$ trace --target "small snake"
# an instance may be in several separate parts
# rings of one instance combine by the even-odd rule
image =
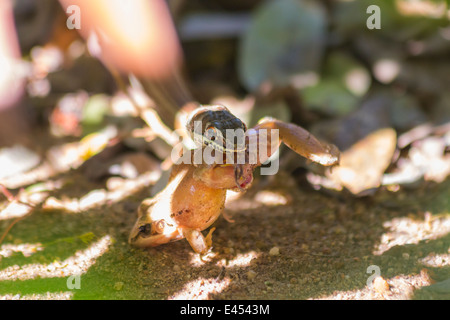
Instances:
[[[221,105],[212,105],[210,106],[203,106],[193,111],[187,123],[186,127],[188,131],[192,135],[194,142],[202,146],[209,146],[222,153],[229,154],[238,154],[246,151],[245,137],[243,135],[239,140],[239,128],[244,135],[247,130],[245,123],[235,116],[225,107]],[[239,182],[243,175],[243,164],[234,163],[235,182],[239,189],[243,190]],[[237,135],[227,138],[227,129],[236,130]],[[236,142],[235,137],[238,137]]]

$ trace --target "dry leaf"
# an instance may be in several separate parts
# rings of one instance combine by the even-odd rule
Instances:
[[[380,185],[384,172],[390,164],[396,147],[396,132],[390,128],[385,128],[374,132],[356,143],[347,150],[341,153],[341,158],[340,165],[332,169],[327,171],[327,177],[347,189],[354,194],[359,194],[364,191],[369,189],[376,188]]]

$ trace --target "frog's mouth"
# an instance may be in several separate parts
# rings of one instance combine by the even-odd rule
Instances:
[[[170,242],[179,240],[183,238],[183,236],[177,231],[179,230],[175,230],[174,232],[168,234],[164,234],[154,235],[147,237],[141,236],[143,235],[138,234],[133,237],[130,237],[129,242],[131,244],[137,247],[142,247],[140,248],[158,246]]]
[[[135,237],[132,239],[130,239],[130,244],[134,245],[134,246],[142,248],[149,247],[153,247],[157,246],[182,239],[184,237],[177,231],[176,231],[171,234],[167,235],[164,234],[152,236],[145,238],[139,236]]]
[[[238,190],[242,192],[249,188],[253,180],[252,168],[251,165],[245,164],[221,164],[216,167],[222,169],[219,173],[214,173],[216,174],[208,179],[208,185],[218,188],[222,188],[231,189],[236,191]]]
[[[234,176],[236,185],[239,190],[243,192],[246,188],[248,184],[247,181],[248,179],[245,178],[244,173],[244,169],[243,165],[239,164],[235,164],[234,167]]]
[[[166,228],[163,231],[155,230],[156,225],[154,221],[153,223],[142,223],[136,224],[131,233],[129,239],[129,243],[135,246],[140,247],[152,247],[161,245],[170,242],[182,239],[183,235],[178,231],[178,228]]]
[[[248,164],[234,164],[232,166],[234,170],[234,180],[236,187],[231,189],[233,189],[238,190],[242,192],[247,190],[251,184],[253,180],[252,169]]]

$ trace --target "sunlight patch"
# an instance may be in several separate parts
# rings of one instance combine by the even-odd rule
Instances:
[[[179,291],[172,295],[168,297],[168,300],[206,300],[210,299],[210,295],[213,294],[222,292],[232,282],[228,277],[221,280],[217,280],[216,278],[212,278],[208,279],[202,278],[189,282]]]
[[[26,215],[32,211],[34,209],[30,206],[16,201],[12,201],[2,210],[0,212],[0,220],[4,220],[21,217]]]
[[[73,292],[68,291],[70,292],[62,292],[56,293],[48,292],[44,294],[39,294],[23,295],[17,294],[13,295],[13,294],[0,295],[0,300],[71,300],[73,296]]]
[[[423,220],[413,219],[408,217],[396,218],[386,222],[382,225],[389,230],[381,236],[380,243],[374,251],[374,255],[380,255],[382,254],[391,248],[398,245],[412,244],[416,244],[423,240],[433,240],[444,236],[450,232],[450,215],[436,216],[434,217],[428,212]]]
[[[115,190],[98,189],[89,191],[89,192],[80,198],[63,199],[58,199],[54,197],[49,197],[44,203],[43,208],[49,210],[64,210],[75,213],[81,212],[111,203],[116,203],[128,197],[143,188],[155,183],[159,179],[160,173],[151,171],[146,173],[142,174],[135,178],[129,179],[123,179],[121,186]]]
[[[31,264],[20,266],[16,265],[8,267],[4,270],[0,270],[0,281],[5,280],[27,280],[39,278],[43,278],[66,277],[72,275],[80,275],[84,273],[95,263],[97,258],[104,254],[112,243],[111,237],[107,235],[103,237],[98,241],[94,243],[84,250],[77,251],[74,255],[63,261],[58,261],[48,264]]]
[[[270,206],[283,205],[284,205],[288,204],[289,200],[286,196],[279,193],[265,190],[263,191],[259,191],[256,195],[254,200],[262,204]]]
[[[1,261],[1,257],[5,258],[10,256],[17,252],[21,252],[25,257],[28,257],[37,252],[43,250],[43,247],[41,243],[32,244],[28,244],[27,243],[23,244],[5,244],[0,246],[0,259]]]
[[[198,254],[192,252],[190,253],[191,257],[190,264],[194,267],[200,267],[204,265],[206,263],[210,263],[214,257],[215,258],[217,255],[218,254],[214,252],[210,252],[205,255],[202,257]]]
[[[250,251],[250,252],[242,254],[237,254],[235,258],[227,261],[228,260],[224,259],[221,260],[216,264],[220,267],[227,267],[225,268],[234,267],[245,267],[250,265],[253,260],[257,258],[260,255],[254,251]]]
[[[383,281],[387,284],[381,287],[376,285],[369,287],[367,285],[363,288],[358,290],[340,291],[335,292],[331,295],[318,298],[317,300],[387,300],[385,299],[394,300],[403,300],[410,299],[414,291],[422,287],[429,286],[431,282],[430,278],[426,272],[420,272],[420,274],[410,275],[399,275]]]
[[[249,266],[251,262],[255,259],[259,257],[259,254],[254,251],[250,251],[250,252],[242,254],[237,254],[235,258],[227,260],[226,259],[222,259],[216,263],[217,266],[226,268],[233,267],[242,267]],[[211,261],[219,254],[211,252],[201,258],[199,254],[192,253],[191,258],[190,264],[195,267],[200,267],[207,263],[211,263]]]
[[[448,248],[449,252],[448,254],[439,254],[431,253],[427,256],[424,258],[420,259],[420,262],[426,266],[431,267],[438,268],[443,267],[450,266],[450,247],[449,250]]]

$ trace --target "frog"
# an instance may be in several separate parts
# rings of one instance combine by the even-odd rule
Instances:
[[[203,256],[212,250],[212,235],[215,229],[212,225],[220,217],[224,210],[228,190],[244,192],[252,186],[254,170],[269,160],[283,143],[298,154],[313,162],[326,166],[338,166],[340,152],[336,146],[321,141],[299,125],[268,117],[262,118],[253,128],[247,128],[246,124],[234,115],[224,105],[204,105],[192,111],[185,128],[197,143],[197,148],[202,150],[209,148],[223,156],[223,160],[210,163],[178,163],[173,165],[168,182],[164,189],[154,196],[143,200],[137,211],[138,217],[129,235],[129,243],[140,248],[159,246],[177,240],[186,239],[195,253]],[[243,141],[228,141],[225,134],[227,129],[241,129],[244,133]],[[262,145],[261,141],[274,132],[278,135],[278,139],[268,140]],[[186,152],[193,158],[196,149],[183,150],[182,155]],[[200,121],[200,131],[194,129],[194,121]],[[257,155],[264,154],[256,159],[251,157],[252,149]],[[256,148],[251,148],[250,144],[256,142]],[[208,234],[204,235],[203,231],[209,228]],[[235,161],[240,154],[242,161]],[[259,152],[261,148],[267,149],[263,153]]]

